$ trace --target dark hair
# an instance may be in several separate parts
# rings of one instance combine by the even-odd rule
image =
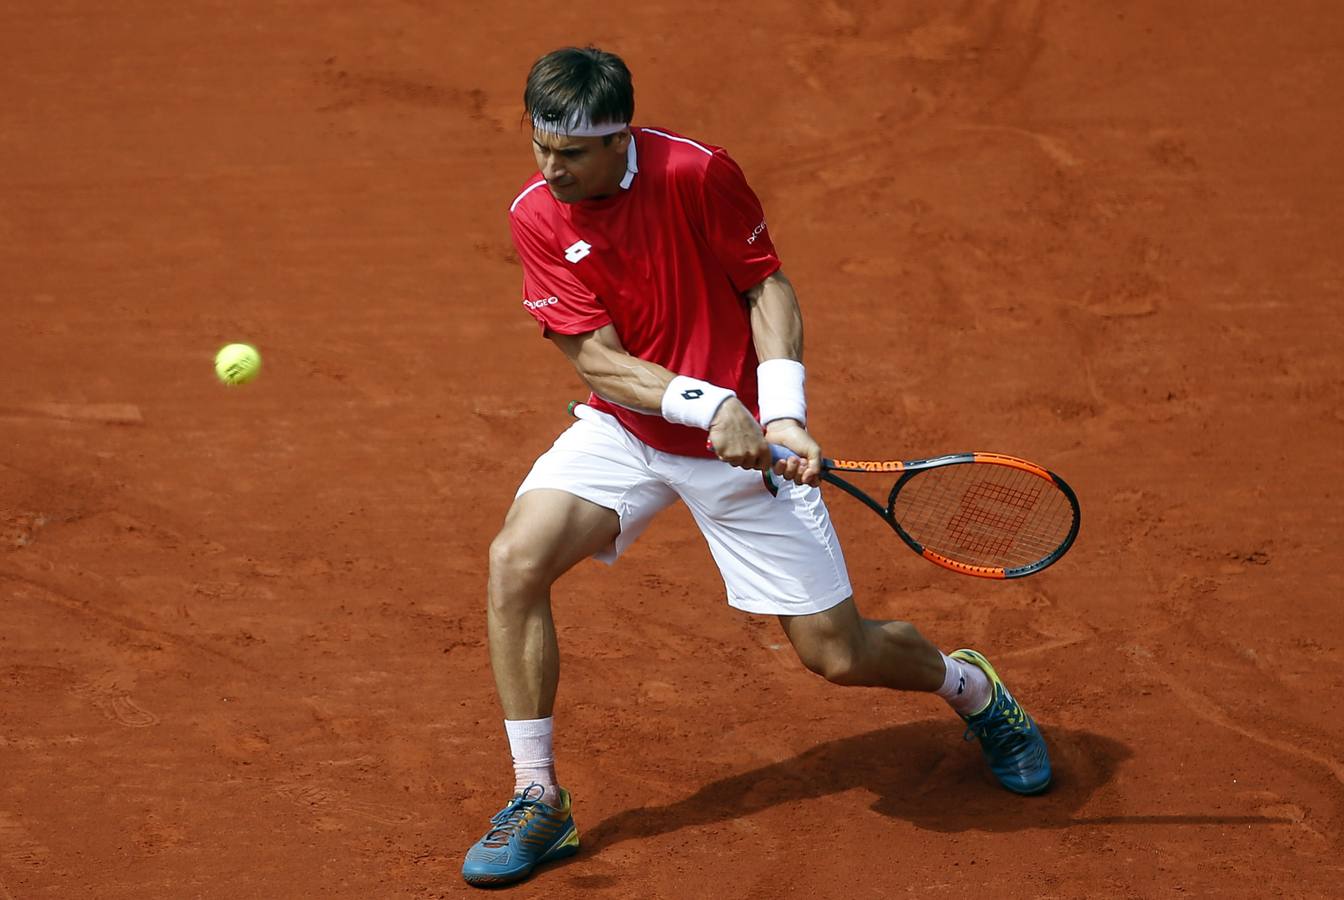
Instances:
[[[577,111],[594,123],[631,122],[634,110],[634,93],[631,74],[620,56],[591,47],[583,48],[568,47],[553,51],[538,59],[529,72],[523,98],[526,118],[550,122],[564,122]]]

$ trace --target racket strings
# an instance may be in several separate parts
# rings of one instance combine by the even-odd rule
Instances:
[[[1068,536],[1075,514],[1066,496],[1053,483],[1027,471],[1003,465],[978,463],[946,466],[918,472],[903,484],[891,501],[893,515],[913,540],[936,553],[970,565],[1011,568],[1031,564],[1053,553]]]

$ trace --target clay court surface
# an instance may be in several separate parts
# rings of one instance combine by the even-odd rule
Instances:
[[[1047,573],[1010,584],[964,578],[919,561],[862,507],[837,493],[830,502],[866,615],[913,620],[939,646],[983,649],[1042,724],[1056,760],[1054,791],[1029,800],[999,790],[939,699],[832,687],[801,668],[774,622],[732,612],[690,516],[674,509],[612,569],[586,562],[555,595],[563,658],[557,748],[586,851],[514,891],[528,897],[1332,897],[1344,882],[1344,576],[1341,203],[1344,12],[1333,2],[833,2],[549,4],[91,2],[9,3],[0,13],[0,728],[0,898],[422,898],[466,895],[460,857],[505,799],[512,778],[484,642],[485,550],[526,468],[564,426],[579,380],[524,311],[504,213],[532,166],[518,103],[527,66],[549,48],[590,41],[624,54],[636,76],[638,119],[729,147],[760,195],[807,318],[812,426],[829,454],[865,458],[990,449],[1041,460],[1076,486],[1085,515],[1077,548]],[[257,384],[225,390],[210,371],[214,349],[234,339],[256,342],[267,364]]]

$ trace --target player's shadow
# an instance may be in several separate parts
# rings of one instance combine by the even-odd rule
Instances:
[[[1184,824],[1268,824],[1279,820],[1267,817],[1183,816],[1075,817],[1093,793],[1112,778],[1120,764],[1132,755],[1125,745],[1109,737],[1056,727],[1044,729],[1050,744],[1054,779],[1050,791],[1039,797],[1019,797],[1000,788],[989,773],[977,745],[960,741],[961,730],[943,720],[919,722],[881,729],[818,745],[793,758],[709,783],[694,794],[668,805],[634,808],[612,815],[584,832],[584,846],[592,852],[625,841],[747,816],[780,803],[794,803],[859,788],[874,796],[870,808],[883,815],[912,822],[919,827],[944,833],[970,830],[1009,831],[1032,828],[1061,828],[1083,823]]]

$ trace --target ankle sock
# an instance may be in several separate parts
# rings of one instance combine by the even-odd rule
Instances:
[[[948,702],[956,712],[964,716],[974,715],[984,711],[993,699],[993,686],[984,672],[978,667],[950,657],[941,653],[945,668],[944,684],[935,692]]]
[[[539,784],[545,791],[540,800],[550,806],[559,802],[559,793],[556,781],[553,748],[553,716],[540,719],[520,720],[505,720],[505,727],[510,746],[515,775],[515,794],[523,793],[531,784]]]

